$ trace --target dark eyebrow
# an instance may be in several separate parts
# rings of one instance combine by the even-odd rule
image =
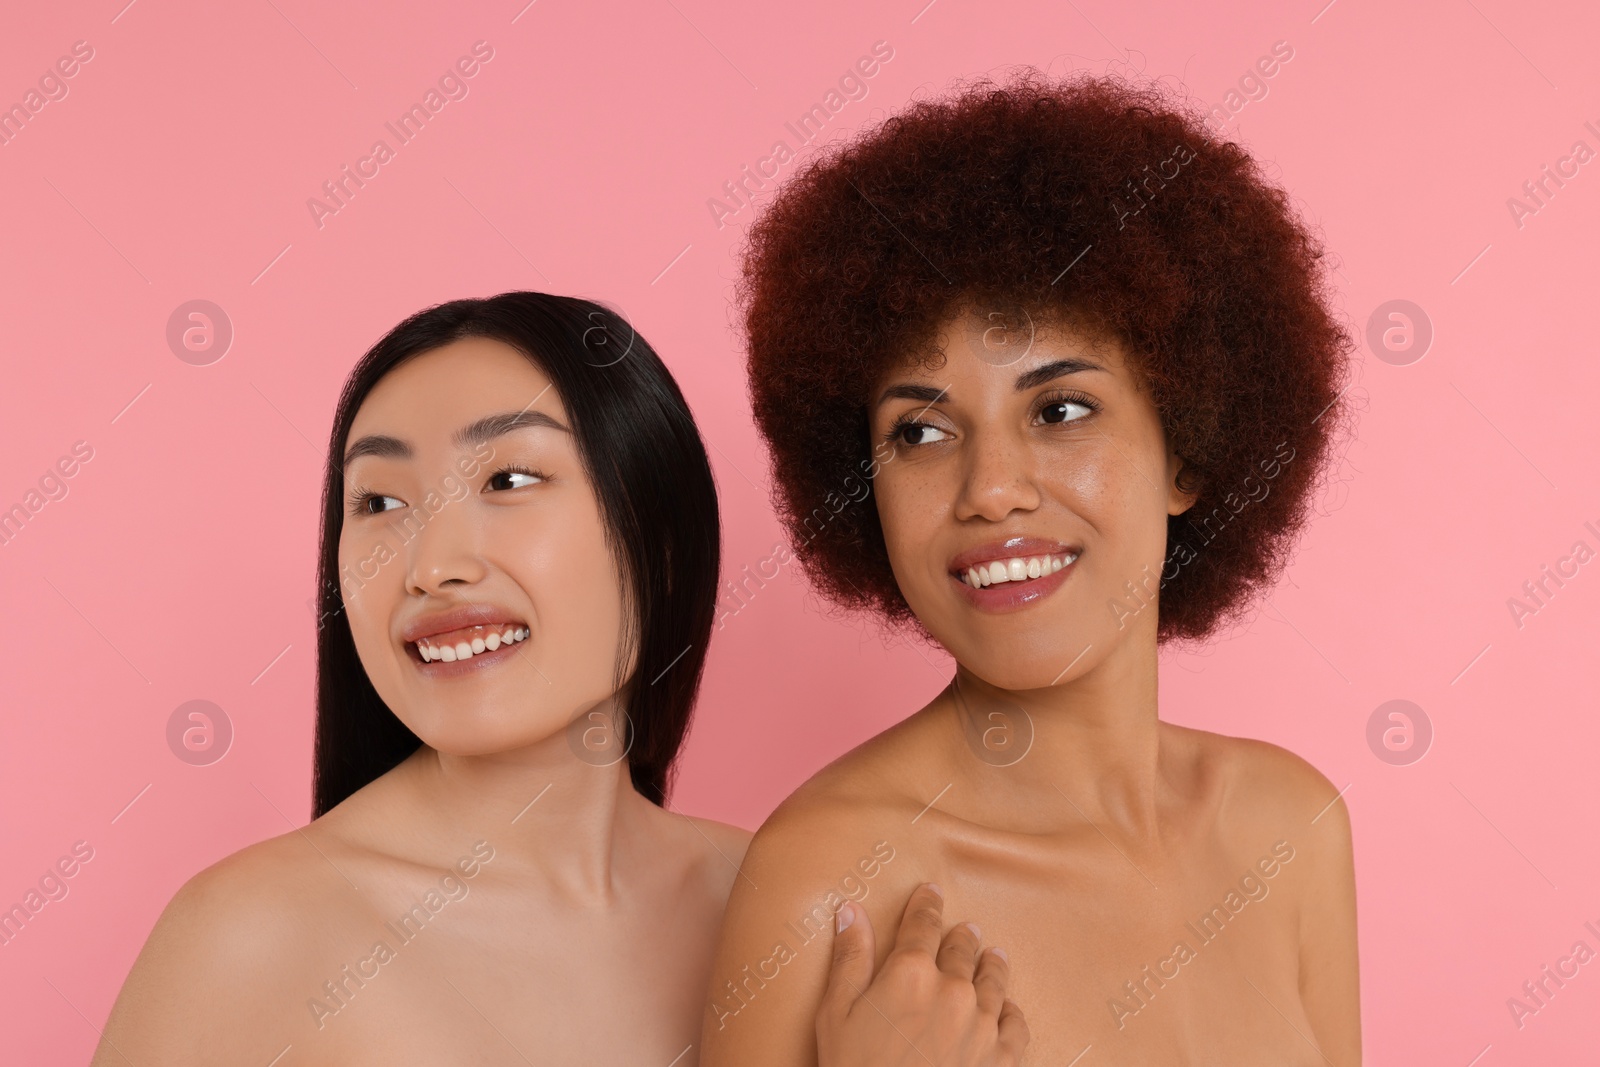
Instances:
[[[1084,371],[1097,371],[1109,373],[1107,368],[1090,360],[1075,358],[1069,358],[1054,361],[1041,365],[1019,376],[1014,383],[1015,391],[1022,392],[1032,389],[1063,376]],[[948,390],[908,383],[900,383],[887,387],[874,405],[879,406],[892,399],[905,399],[931,404],[937,403],[945,398]]]
[[[1109,373],[1108,368],[1089,360],[1074,358],[1069,358],[1046,363],[1019,376],[1014,384],[1016,391],[1027,391],[1063,376],[1084,371],[1099,371]]]
[[[905,399],[923,402],[931,405],[945,398],[946,390],[927,386],[908,383],[899,383],[886,388],[874,406],[879,406],[892,399]]]
[[[464,448],[486,442],[518,429],[533,427],[543,427],[570,433],[570,429],[551,416],[539,411],[525,410],[486,416],[457,431],[452,437],[452,444]],[[405,441],[391,436],[378,434],[363,436],[348,447],[344,460],[345,470],[357,459],[366,456],[402,459],[411,459],[413,452]]]

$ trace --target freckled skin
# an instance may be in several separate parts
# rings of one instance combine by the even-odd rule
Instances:
[[[939,332],[942,361],[893,367],[868,400],[872,441],[893,440],[896,451],[875,479],[874,494],[896,581],[919,621],[958,661],[953,683],[909,718],[831,764],[794,793],[755,835],[743,869],[759,890],[734,885],[712,984],[794,935],[788,924],[836,888],[840,875],[881,840],[896,849],[862,901],[875,927],[891,923],[919,881],[944,887],[947,917],[971,920],[1011,957],[1011,990],[1033,1034],[1023,1063],[1066,1065],[1091,1045],[1085,1064],[1355,1065],[1361,1063],[1353,863],[1348,814],[1333,785],[1302,759],[1272,745],[1174,726],[1157,717],[1157,603],[1140,609],[1123,583],[1162,573],[1167,518],[1192,506],[1154,406],[1130,370],[1120,343],[1056,322],[1000,358],[969,343],[983,323],[957,317]],[[827,979],[823,939],[799,948],[778,979],[707,1035],[705,1064],[813,1065],[812,1014]],[[1074,572],[1057,590],[1015,613],[988,613],[970,604],[949,572],[955,554],[978,545],[1025,535],[1082,547]],[[1098,364],[1018,392],[1018,376],[1069,357]],[[944,390],[938,399],[877,398],[895,384]]]
[[[524,427],[494,439],[492,456],[468,478],[456,464],[473,454],[449,443],[452,432],[482,417],[532,405],[567,426],[564,407],[541,370],[500,342],[470,338],[424,354],[387,375],[364,401],[349,437],[385,433],[409,442],[413,458],[362,457],[350,467],[348,482],[386,498],[377,511],[347,515],[340,541],[341,564],[367,559],[385,539],[395,552],[345,605],[361,662],[381,697],[425,743],[417,753],[304,828],[246,848],[189,880],[164,911],[112,1009],[94,1064],[253,1064],[306,1065],[670,1063],[699,1037],[710,958],[727,894],[750,835],[739,829],[657,808],[632,789],[625,760],[603,768],[577,758],[566,737],[567,723],[610,706],[622,603],[620,575],[605,543],[599,508],[566,430]],[[532,632],[510,661],[469,679],[428,680],[409,659],[397,634],[407,620],[464,602],[490,602],[521,616]],[[433,490],[450,499],[409,542],[395,533],[396,520]],[[403,940],[394,925],[419,903],[427,917]],[[299,807],[263,780],[259,787],[284,809]],[[546,478],[497,473],[507,463],[525,466]],[[260,827],[280,818],[263,802]],[[373,959],[380,941],[393,958]]]

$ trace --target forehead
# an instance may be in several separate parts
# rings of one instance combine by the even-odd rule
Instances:
[[[928,382],[938,378],[941,384],[960,381],[973,385],[985,380],[1008,389],[1019,376],[1053,361],[1077,358],[1103,366],[1117,378],[1133,387],[1132,366],[1123,343],[1111,332],[1094,328],[1082,319],[1058,313],[1030,312],[1014,306],[1005,310],[964,309],[941,320],[924,344],[914,347],[886,366],[877,383],[879,388],[895,381]]]
[[[384,376],[365,397],[351,426],[351,439],[369,431],[402,431],[396,436],[420,436],[433,429],[452,431],[477,416],[491,411],[516,410],[529,406],[565,420],[559,397],[543,369],[514,347],[493,338],[468,337],[414,356]]]

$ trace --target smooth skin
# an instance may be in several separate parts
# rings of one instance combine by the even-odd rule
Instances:
[[[340,545],[341,565],[388,556],[345,602],[361,662],[385,702],[425,743],[418,752],[311,824],[237,853],[191,879],[164,911],[120,993],[94,1064],[375,1065],[669,1063],[695,1063],[711,952],[748,832],[654,806],[631,787],[625,759],[602,767],[578,758],[568,739],[568,723],[609,714],[622,611],[621,576],[606,543],[598,503],[582,468],[561,400],[539,368],[500,341],[467,339],[416,357],[381,380],[361,406],[349,439],[384,433],[408,443],[412,457],[364,456],[348,470],[348,486],[374,495],[346,518]],[[532,633],[504,663],[462,678],[431,680],[410,659],[399,631],[412,618],[465,603],[497,605],[526,620]],[[555,423],[512,429],[474,450],[451,443],[452,434],[487,415],[539,412]],[[393,520],[432,492],[450,501],[408,542]],[[410,941],[402,941],[391,926],[432,891],[438,908]],[[326,993],[329,981],[343,984],[342,1004]],[[378,941],[393,953],[385,963],[372,958]],[[470,479],[457,464],[482,461]]]
[[[765,956],[875,841],[895,849],[861,903],[877,925],[892,922],[919,882],[939,883],[949,911],[970,918],[1010,954],[1010,995],[1025,1008],[1032,1037],[1024,1064],[1102,1064],[1359,1065],[1361,1057],[1354,881],[1349,816],[1335,786],[1302,759],[1270,744],[1175,726],[1157,715],[1157,607],[1149,595],[1166,559],[1166,521],[1195,503],[1176,483],[1181,465],[1119,342],[1062,320],[994,340],[984,317],[968,310],[945,323],[936,340],[944,360],[930,367],[910,359],[886,372],[869,402],[873,443],[888,442],[873,489],[896,581],[917,618],[958,663],[952,683],[918,712],[830,765],[794,793],[756,834],[729,902],[711,990],[748,960]],[[802,949],[781,970],[782,996],[765,989],[720,1030],[708,1029],[704,1062],[710,1067],[815,1065],[814,1014],[827,982],[828,958]],[[983,610],[962,593],[951,562],[962,551],[1023,535],[1082,547],[1073,571],[1055,590],[1010,613]],[[1127,592],[1144,584],[1145,608]]]

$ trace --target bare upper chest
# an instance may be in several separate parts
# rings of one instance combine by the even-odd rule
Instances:
[[[1095,1064],[1319,1064],[1299,995],[1299,875],[1292,843],[1285,841],[1222,842],[1209,838],[1180,843],[1161,855],[1138,854],[1095,830],[1053,847],[1008,849],[930,833],[927,843],[909,837],[891,896],[898,904],[920,880],[936,881],[946,890],[945,922],[973,921],[982,929],[984,944],[1003,947],[1011,960],[1011,995],[1026,1013],[1033,1039],[1025,1063],[1068,1064],[1089,1048]],[[899,915],[873,917],[892,928]]]

